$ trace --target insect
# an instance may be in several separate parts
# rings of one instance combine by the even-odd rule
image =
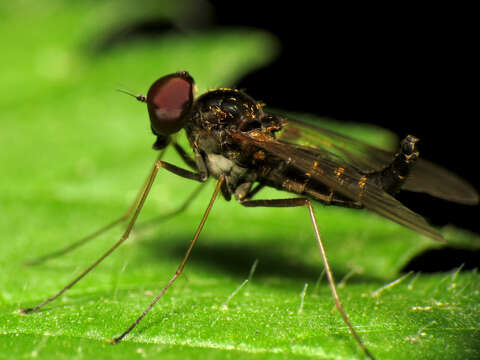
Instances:
[[[193,78],[186,72],[182,71],[161,77],[152,84],[146,96],[129,94],[147,105],[152,133],[157,137],[152,148],[161,151],[152,170],[133,203],[124,216],[67,248],[38,259],[40,261],[69,251],[117,224],[129,220],[121,238],[95,262],[57,293],[34,307],[22,309],[22,313],[34,312],[57,298],[73,286],[122,244],[130,234],[159,170],[163,169],[185,178],[204,183],[210,176],[217,179],[215,189],[198,227],[175,273],[152,302],[130,327],[111,341],[115,344],[128,335],[153,307],[181,274],[219,193],[228,201],[233,197],[245,207],[307,207],[336,307],[357,343],[368,357],[373,358],[352,325],[339,297],[315,218],[312,201],[358,209],[365,208],[433,239],[443,241],[443,237],[420,216],[402,205],[393,195],[401,190],[424,192],[449,201],[473,205],[479,202],[478,193],[462,179],[438,166],[420,159],[417,149],[418,138],[407,136],[401,142],[397,152],[389,152],[311,123],[291,119],[264,111],[264,106],[240,90],[224,88],[209,91],[195,99]],[[282,199],[253,199],[265,187],[272,187],[298,196]],[[190,169],[186,169],[162,160],[163,151],[168,146],[172,146]],[[193,158],[171,137],[181,129],[185,129],[193,154]]]

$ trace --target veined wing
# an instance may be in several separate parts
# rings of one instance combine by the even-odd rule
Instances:
[[[274,139],[256,131],[252,131],[248,133],[236,133],[231,136],[242,146],[254,146],[264,151],[268,157],[272,156],[281,160],[302,173],[310,173],[313,179],[324,184],[335,192],[355,201],[359,201],[364,207],[400,224],[436,240],[444,241],[443,237],[427,223],[425,219],[407,208],[372,181],[366,175],[349,165],[338,161],[338,155],[329,152],[324,148],[319,151],[315,149],[294,144],[288,144]]]
[[[293,144],[316,148],[321,152],[325,150],[339,158],[345,163],[367,173],[381,170],[392,161],[395,151],[389,151],[375,147],[365,142],[323,127],[312,121],[282,118],[285,125],[278,139]],[[479,203],[479,196],[477,192],[470,184],[451,172],[437,165],[423,159],[419,159],[413,168],[402,189],[417,192],[423,192],[442,199],[463,204],[474,205]]]

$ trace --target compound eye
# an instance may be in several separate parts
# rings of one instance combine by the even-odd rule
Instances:
[[[163,135],[167,136],[180,130],[184,125],[186,115],[191,108],[193,101],[194,93],[193,95],[194,82],[193,78],[186,72],[178,72],[160,78],[153,83],[148,91],[146,100],[152,128],[153,132],[157,135]]]

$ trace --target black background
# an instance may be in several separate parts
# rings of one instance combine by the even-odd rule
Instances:
[[[212,8],[209,27],[228,26],[246,26],[268,30],[280,40],[281,54],[275,62],[245,77],[236,85],[272,107],[315,114],[349,122],[371,123],[390,129],[401,138],[410,133],[420,138],[419,148],[422,157],[440,164],[468,180],[476,189],[480,189],[478,150],[477,110],[474,105],[478,98],[476,66],[478,62],[472,9],[446,8],[358,8],[333,9],[300,2],[262,6],[256,1],[243,1],[236,6],[224,1],[210,1]],[[454,224],[480,233],[479,208],[454,204],[419,194],[402,193],[399,200],[437,225]]]

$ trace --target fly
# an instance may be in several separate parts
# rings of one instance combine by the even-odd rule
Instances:
[[[424,218],[402,205],[394,196],[400,190],[423,192],[453,202],[474,205],[479,201],[478,193],[462,179],[435,164],[420,159],[417,147],[418,139],[410,135],[403,139],[396,153],[388,152],[309,122],[300,121],[264,111],[263,106],[241,90],[225,88],[209,91],[195,99],[193,78],[186,72],[182,71],[161,77],[152,84],[146,96],[132,95],[147,105],[152,133],[157,137],[153,147],[160,153],[145,183],[127,212],[117,220],[64,249],[39,258],[34,263],[69,252],[117,224],[128,221],[125,232],[115,244],[89,267],[57,293],[34,307],[21,309],[22,313],[34,312],[57,298],[73,286],[107,257],[129,237],[159,170],[163,169],[182,177],[203,183],[210,177],[217,179],[215,190],[184,256],[175,273],[142,314],[121,334],[110,341],[117,343],[130,333],[153,307],[181,274],[219,193],[228,201],[233,197],[242,205],[248,207],[306,207],[311,221],[336,307],[357,343],[369,358],[374,358],[364,344],[352,325],[339,297],[317,225],[311,200],[327,204],[359,209],[365,208],[435,240],[444,241],[442,235],[429,225]],[[297,195],[297,197],[281,199],[252,199],[265,187],[271,187]],[[177,151],[190,170],[161,160],[164,149],[170,145]],[[171,136],[181,130],[185,130],[193,155],[189,155]]]

